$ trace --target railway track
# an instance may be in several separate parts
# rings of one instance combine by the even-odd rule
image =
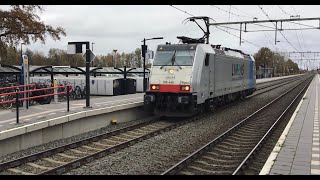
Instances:
[[[94,160],[115,152],[139,142],[165,132],[185,124],[206,116],[211,113],[207,113],[200,116],[190,118],[181,122],[160,121],[158,117],[151,121],[127,127],[104,134],[79,141],[56,148],[51,149],[12,161],[0,164],[0,174],[21,174],[25,175],[38,174],[61,174]],[[276,86],[270,86],[269,91],[271,90],[294,81],[282,83]],[[255,96],[260,94],[254,94]]]
[[[271,81],[262,82],[257,85],[264,86],[268,86],[270,84],[277,83],[288,80],[295,79],[300,79],[298,78],[303,77],[303,75],[301,76],[297,76],[285,78]]]
[[[289,83],[294,82],[294,81],[303,79],[303,76],[297,76],[299,77],[294,77],[290,78],[282,79],[275,81],[271,81],[261,84],[257,84],[257,90],[267,89],[268,88],[276,86],[277,87],[288,84]]]
[[[229,175],[242,174],[243,170],[250,161],[257,153],[260,149],[259,148],[271,133],[281,120],[283,116],[293,104],[300,94],[304,91],[311,81],[309,77],[300,83],[284,93],[237,124],[219,136],[173,166],[161,174],[164,175],[171,175],[175,174],[184,175]],[[287,98],[294,99],[288,103]]]
[[[0,165],[1,174],[21,174],[25,175],[42,174],[60,174],[89,162],[93,160],[104,156],[146,139],[168,130],[174,128],[173,123],[161,121],[158,121],[159,117],[147,122],[127,127],[104,134],[73,143],[57,148],[52,149],[26,157],[9,162],[1,164]]]
[[[257,87],[257,91],[254,94],[247,97],[248,98],[259,95],[272,90],[283,86],[297,81],[298,79],[298,81],[304,79],[304,77],[295,77],[286,79],[281,81],[280,80],[275,83],[271,83],[267,85]],[[260,92],[257,92],[258,91]]]

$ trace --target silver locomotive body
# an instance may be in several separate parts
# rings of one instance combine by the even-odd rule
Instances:
[[[252,56],[242,53],[241,51],[228,48],[219,48],[221,46],[205,44],[175,44],[173,45],[159,45],[157,49],[154,61],[151,70],[148,89],[144,97],[144,106],[146,110],[154,112],[155,115],[173,116],[177,117],[190,116],[199,112],[203,112],[237,99],[246,97],[254,92],[256,87],[255,70],[255,62]]]

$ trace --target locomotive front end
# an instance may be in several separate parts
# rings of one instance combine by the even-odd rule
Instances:
[[[197,45],[187,44],[177,44],[175,45],[159,45],[156,52],[154,61],[151,70],[148,89],[144,97],[144,105],[146,110],[154,112],[155,115],[173,116],[177,117],[178,116],[190,116],[194,111],[193,107],[194,101],[192,94],[192,86],[191,82],[193,67],[194,58]]]

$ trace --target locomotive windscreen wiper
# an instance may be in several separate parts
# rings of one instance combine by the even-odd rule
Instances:
[[[182,69],[180,65],[175,62],[176,57],[176,50],[175,50],[173,55],[171,59],[172,67],[174,64],[175,63],[176,63],[180,69]],[[163,65],[159,68],[161,69],[165,66],[167,65]]]

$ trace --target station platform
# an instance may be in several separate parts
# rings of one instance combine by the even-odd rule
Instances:
[[[0,132],[6,130],[24,125],[55,118],[76,113],[88,111],[99,108],[116,106],[129,104],[133,102],[142,102],[144,93],[135,93],[137,94],[132,94],[116,96],[91,96],[90,101],[90,106],[93,108],[84,108],[86,105],[86,99],[70,101],[69,112],[67,112],[67,102],[60,102],[56,103],[52,102],[49,104],[29,106],[28,109],[19,108],[19,124],[16,123],[16,109],[14,108],[10,110],[4,110],[0,111]]]
[[[319,130],[319,114],[320,84],[320,75],[316,74],[315,76],[300,102],[279,139],[259,174],[262,175],[320,175]]]

